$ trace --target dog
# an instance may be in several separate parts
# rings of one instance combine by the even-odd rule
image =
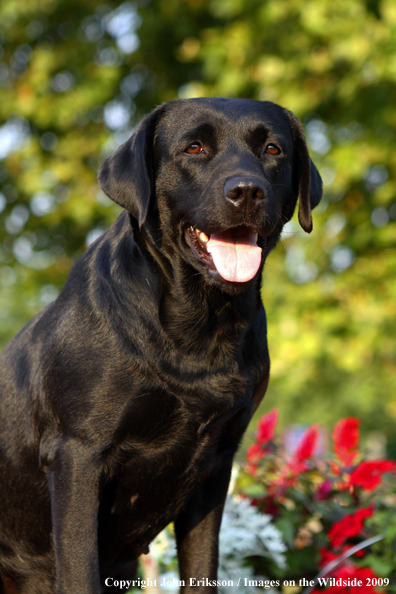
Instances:
[[[78,258],[60,295],[19,332],[2,353],[0,365],[0,594],[93,594],[122,590],[114,586],[117,576],[132,575],[133,563],[165,526],[174,521],[182,592],[215,592],[218,557],[218,534],[234,455],[247,426],[266,391],[270,367],[266,336],[266,318],[260,295],[263,263],[278,241],[284,224],[290,220],[299,199],[298,220],[306,233],[312,230],[311,212],[323,195],[320,176],[309,155],[301,124],[291,112],[271,102],[238,99],[202,98],[167,102],[142,119],[133,136],[102,164],[98,177],[102,190],[124,209],[111,227]]]

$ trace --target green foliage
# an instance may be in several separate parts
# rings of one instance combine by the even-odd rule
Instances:
[[[102,159],[128,136],[142,115],[164,100],[201,95],[248,97],[275,101],[295,112],[305,124],[311,153],[323,176],[326,194],[314,215],[314,232],[307,237],[296,223],[289,225],[281,245],[269,258],[264,276],[263,297],[268,313],[272,376],[264,406],[280,405],[282,423],[322,421],[329,426],[341,416],[355,415],[362,420],[362,431],[383,430],[395,455],[396,441],[393,428],[396,417],[396,286],[394,282],[396,231],[396,156],[394,145],[396,114],[396,9],[393,0],[145,0],[121,4],[111,0],[102,5],[93,0],[4,0],[0,7],[0,127],[0,193],[0,341],[2,345],[60,289],[75,258],[83,251],[85,244],[109,225],[119,211],[96,188],[96,171]],[[11,129],[20,143],[5,151],[5,136]]]
[[[375,513],[375,516],[367,520],[367,528],[373,533],[384,534],[384,539],[372,545],[370,554],[365,557],[364,564],[373,568],[374,572],[381,577],[387,577],[391,575],[396,566],[396,519],[393,513],[392,515],[388,507]]]

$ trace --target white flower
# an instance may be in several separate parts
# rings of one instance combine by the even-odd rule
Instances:
[[[239,499],[229,496],[226,501],[220,534],[219,580],[232,580],[236,584],[239,578],[243,578],[235,589],[239,593],[259,591],[251,586],[244,586],[244,578],[253,578],[259,580],[259,576],[254,576],[253,569],[245,564],[245,559],[250,556],[259,556],[271,558],[280,568],[286,568],[286,561],[283,553],[288,549],[283,541],[281,532],[271,523],[272,516],[260,513],[247,499]],[[229,587],[223,588],[219,587],[219,592],[232,594],[233,589]]]
[[[246,558],[252,556],[258,556],[270,558],[281,568],[286,568],[286,562],[284,553],[287,549],[280,532],[272,523],[272,516],[261,513],[245,499],[228,496],[224,510],[220,533],[219,560],[219,580],[233,581],[234,586],[219,586],[219,594],[254,594],[262,591],[250,585],[245,585],[245,580],[266,581],[264,577],[254,575],[254,569],[246,563]],[[176,549],[174,537],[169,528],[160,534],[150,548],[162,567],[162,575],[168,578],[178,576],[175,572],[176,558]],[[279,591],[265,587],[265,591],[270,594],[275,594]],[[173,592],[172,588],[165,588],[166,592]]]

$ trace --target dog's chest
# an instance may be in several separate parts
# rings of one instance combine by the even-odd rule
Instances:
[[[104,490],[102,513],[106,527],[112,524],[114,531],[114,539],[119,545],[122,541],[132,555],[138,555],[165,526],[176,518],[192,494],[210,474],[217,471],[234,452],[250,419],[251,411],[249,400],[244,399],[239,404],[202,408],[199,413],[193,408],[175,406],[167,411],[167,415],[153,413],[151,417],[151,433],[147,439],[148,426],[142,427],[142,432],[146,437],[141,440],[129,438],[120,446],[123,458],[122,471]]]

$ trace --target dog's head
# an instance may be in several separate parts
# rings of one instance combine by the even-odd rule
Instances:
[[[268,252],[276,244],[284,224],[291,219],[299,196],[299,223],[306,232],[312,231],[311,209],[319,203],[322,193],[321,177],[309,156],[301,124],[292,113],[273,103],[249,100],[216,98],[207,99],[176,100],[164,104],[143,119],[133,136],[105,161],[99,171],[99,183],[106,194],[132,214],[140,228],[155,224],[161,237],[161,249],[170,255],[175,253],[212,284],[219,284],[223,290],[235,292],[236,286],[242,288],[256,277]]]

